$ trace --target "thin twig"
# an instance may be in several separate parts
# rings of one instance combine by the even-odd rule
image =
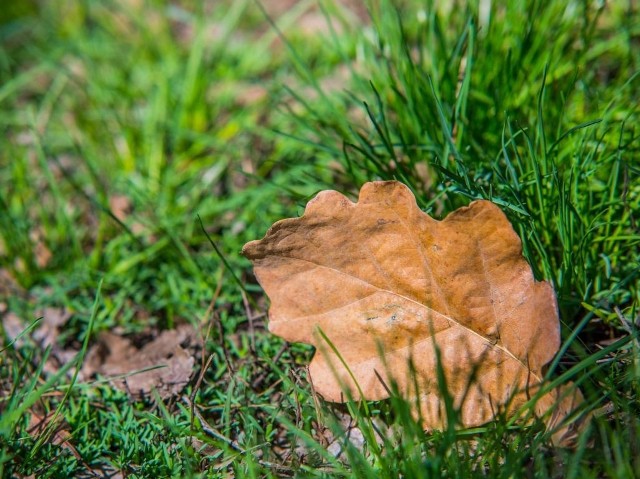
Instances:
[[[382,377],[376,369],[374,369],[374,373],[376,376],[378,380],[385,390],[389,396],[392,396],[393,394],[391,390]]]
[[[228,438],[211,426],[201,414],[194,403],[186,396],[182,396],[183,403],[192,410],[195,416],[199,421],[203,431],[208,435],[222,441],[233,449],[241,453],[246,453],[246,450],[241,447],[237,442]]]
[[[318,422],[324,427],[325,427],[324,423],[324,419],[322,411],[321,404],[314,386],[308,365],[305,367],[308,380],[310,387],[311,394],[314,405],[314,408],[316,412],[316,417],[318,418]]]
[[[195,404],[195,398],[207,371],[214,357],[213,353],[209,355],[206,361],[204,359],[204,352],[206,349],[206,341],[210,338],[212,328],[216,318],[215,312],[214,310],[216,302],[221,292],[222,286],[222,281],[224,274],[224,270],[222,270],[218,283],[204,317],[203,318],[208,318],[208,326],[206,335],[202,339],[202,343],[201,347],[203,352],[202,357],[201,371],[191,394],[191,405]],[[193,430],[193,426],[195,410],[193,406],[191,408],[191,427]],[[221,341],[224,342],[224,340],[221,336]]]
[[[221,433],[207,422],[195,405],[187,396],[182,396],[183,403],[192,410],[199,421],[203,432],[209,436],[221,441],[237,452],[243,455],[248,454],[248,451],[238,444],[238,442],[227,437]],[[257,459],[257,463],[264,467],[284,473],[290,476],[295,472],[293,468],[283,465]]]
[[[195,398],[203,380],[205,374],[213,359],[214,355],[210,354],[206,362],[203,366],[200,373],[192,392],[191,395],[190,401],[192,405],[190,413],[190,426],[193,431],[194,417],[195,411],[193,405],[195,402]]]
[[[249,324],[250,340],[250,348],[253,355],[257,354],[256,353],[255,336],[255,330],[253,320],[254,322],[254,317],[249,304],[248,298],[243,289],[241,292],[241,294],[245,310],[248,320]]]

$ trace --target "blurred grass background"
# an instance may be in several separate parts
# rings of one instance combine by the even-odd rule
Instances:
[[[307,476],[397,477],[400,470],[408,477],[519,477],[531,469],[536,477],[631,477],[638,468],[638,351],[640,164],[638,137],[640,49],[640,15],[634,2],[538,1],[375,1],[369,2],[264,1],[26,1],[4,0],[0,12],[0,301],[3,314],[1,372],[0,468],[5,476],[70,477],[83,474],[119,474],[123,477],[182,476],[224,477]],[[580,382],[598,419],[572,452],[546,448],[546,435],[534,427],[517,433],[498,425],[473,432],[480,453],[470,455],[468,437],[451,432],[427,436],[414,426],[401,401],[376,405],[373,413],[401,424],[405,432],[384,448],[349,449],[349,463],[327,456],[318,431],[336,426],[316,409],[300,367],[312,354],[306,346],[286,346],[265,332],[265,302],[240,251],[244,242],[261,237],[273,221],[301,213],[305,203],[320,189],[333,188],[353,196],[365,180],[398,178],[416,193],[420,206],[437,218],[477,197],[497,202],[512,220],[538,279],[552,280],[558,293],[565,338],[573,338],[557,368]],[[181,402],[134,401],[104,382],[72,382],[67,372],[42,371],[52,352],[27,333],[20,345],[7,331],[7,317],[19,318],[24,329],[54,308],[68,315],[57,339],[58,346],[77,351],[106,330],[139,340],[187,322],[210,332],[200,356],[212,359],[194,398],[221,436],[211,436]],[[57,410],[69,438],[64,442],[29,432],[30,417]],[[355,408],[358,425],[373,438],[372,420]],[[99,281],[103,283],[94,314],[92,310]],[[225,260],[214,252],[207,233]]]

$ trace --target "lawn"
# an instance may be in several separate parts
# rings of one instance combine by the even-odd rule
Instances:
[[[640,472],[640,12],[636,1],[493,1],[381,0],[219,0],[4,0],[0,12],[0,466],[1,477],[356,477],[627,478]],[[495,202],[511,221],[536,278],[554,284],[561,323],[562,347],[545,374],[549,384],[579,387],[586,400],[572,419],[588,419],[571,444],[557,445],[540,419],[520,423],[503,416],[474,429],[455,428],[455,409],[445,430],[423,431],[405,398],[333,404],[318,396],[307,378],[313,347],[284,341],[267,330],[269,302],[241,251],[245,243],[262,237],[274,221],[302,215],[306,203],[321,190],[334,189],[355,200],[362,184],[375,180],[399,180],[409,187],[423,211],[438,219],[478,198]]]

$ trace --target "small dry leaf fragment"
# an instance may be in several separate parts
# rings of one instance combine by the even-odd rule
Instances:
[[[39,268],[46,268],[53,256],[53,254],[46,243],[46,235],[41,227],[37,227],[30,232],[29,236],[33,246],[33,253],[36,264]]]
[[[114,195],[109,197],[109,207],[114,216],[120,221],[125,222],[127,219],[132,209],[131,201],[127,196],[121,195]]]
[[[192,340],[195,336],[192,327],[182,326],[177,329],[164,331],[154,340],[146,344],[140,349],[136,348],[129,339],[110,333],[103,333],[100,338],[100,343],[90,351],[83,367],[82,376],[86,379],[95,373],[118,378],[113,380],[114,384],[134,396],[140,398],[149,396],[152,390],[156,389],[160,396],[164,399],[178,394],[188,382],[193,372],[195,360],[192,354],[181,345]]]
[[[21,319],[19,315],[12,311],[6,311],[2,316],[2,329],[5,336],[6,334],[6,341],[9,342],[15,340],[17,341],[18,336],[24,331],[27,326]],[[21,345],[21,343],[15,345],[17,346]]]
[[[43,348],[51,345],[55,345],[59,335],[63,327],[67,322],[71,316],[71,312],[64,308],[50,307],[46,307],[37,313],[37,316],[42,318],[38,326],[34,331],[32,336],[37,342],[41,344]]]
[[[438,221],[421,212],[411,191],[400,182],[369,182],[362,187],[357,204],[335,191],[322,191],[308,204],[302,217],[275,222],[263,239],[245,244],[243,254],[253,262],[255,274],[271,300],[269,330],[289,341],[309,343],[319,348],[309,367],[314,388],[328,401],[342,401],[346,387],[356,399],[378,400],[388,397],[387,385],[394,381],[407,397],[419,397],[420,411],[426,429],[439,428],[445,424],[444,404],[437,378],[438,360],[464,427],[476,426],[491,420],[498,411],[513,412],[537,391],[543,377],[543,368],[557,352],[560,340],[558,315],[554,291],[550,283],[534,281],[530,266],[522,256],[521,243],[505,215],[490,201],[476,201]],[[556,404],[557,392],[542,397],[536,412],[542,417]],[[569,403],[580,402],[579,394],[558,407],[564,418]],[[339,356],[321,335],[325,334]]]
[[[70,451],[77,459],[82,460],[80,455],[77,450],[73,445],[71,441],[72,437],[68,430],[68,425],[64,424],[60,417],[53,412],[43,415],[40,414],[33,409],[29,410],[31,414],[27,430],[30,435],[35,438],[39,437],[44,433],[50,433],[49,442],[55,445],[61,445]],[[57,422],[53,423],[54,419]]]
[[[47,307],[38,311],[34,318],[41,318],[34,326],[30,333],[31,337],[44,349],[48,346],[58,347],[56,343],[61,330],[71,316],[70,312],[64,308]],[[29,327],[29,322],[24,320],[14,312],[8,311],[2,319],[2,323],[9,340],[15,339]],[[28,320],[33,322],[33,319]]]

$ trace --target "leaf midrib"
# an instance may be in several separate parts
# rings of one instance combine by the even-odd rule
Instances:
[[[334,272],[348,277],[365,284],[381,292],[385,292],[415,304],[427,310],[438,314],[456,326],[460,327],[468,333],[476,336],[493,348],[499,349],[518,363],[522,368],[533,376],[540,382],[543,380],[523,362],[508,349],[501,344],[493,341],[451,317],[436,310],[424,304],[390,290],[379,287],[363,279],[330,266],[321,264],[305,259],[275,254],[272,254],[272,256],[290,260],[299,261],[311,264],[317,267],[324,268]],[[393,350],[398,352],[411,346],[407,346]],[[429,339],[423,339],[414,344],[419,344]],[[290,320],[298,320],[304,318],[301,316]],[[354,304],[352,302],[347,304]]]

